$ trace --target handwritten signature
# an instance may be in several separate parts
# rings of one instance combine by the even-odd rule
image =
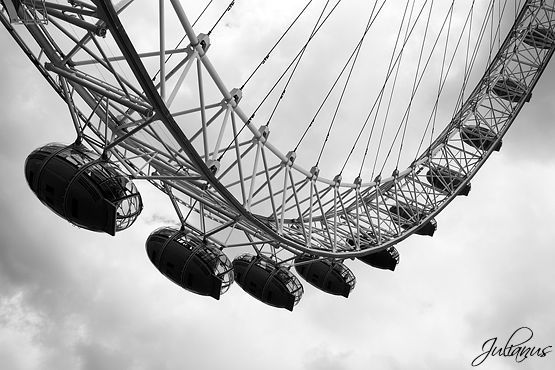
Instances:
[[[527,327],[521,327],[512,334],[506,343],[504,347],[496,347],[497,337],[485,341],[482,347],[483,352],[472,361],[472,366],[475,367],[483,363],[490,355],[493,356],[515,357],[516,362],[519,363],[530,357],[536,356],[539,357],[545,357],[548,353],[552,352],[552,346],[543,347],[534,347],[524,346],[524,344],[531,340],[533,336],[533,330]],[[511,341],[518,342],[514,338],[518,335],[526,335],[526,339],[525,339],[519,343],[512,344]]]

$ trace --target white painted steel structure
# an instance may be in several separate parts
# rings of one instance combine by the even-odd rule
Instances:
[[[296,255],[305,252],[318,257],[343,259],[362,256],[391,247],[412,234],[431,220],[461,192],[495,149],[495,145],[481,147],[465,141],[461,133],[465,127],[481,126],[488,129],[494,142],[499,142],[525,104],[554,51],[555,1],[535,0],[525,1],[506,37],[490,60],[486,71],[450,121],[429,147],[403,169],[396,169],[390,177],[380,175],[370,181],[357,178],[352,182],[344,182],[341,175],[331,178],[321,176],[319,167],[305,168],[296,162],[297,153],[274,146],[268,126],[256,124],[256,119],[242,110],[242,90],[226,85],[210,60],[212,45],[208,34],[196,33],[180,0],[159,1],[157,20],[158,48],[149,52],[137,52],[136,25],[123,21],[132,8],[132,0],[125,0],[113,5],[109,0],[71,1],[66,5],[44,2],[36,8],[36,2],[3,0],[1,18],[3,25],[58,95],[66,101],[79,141],[101,154],[120,163],[133,178],[147,180],[170,197],[183,224],[222,248],[252,248],[282,264],[291,264]],[[170,10],[189,40],[187,46],[168,49],[167,19]],[[392,212],[392,207],[400,205],[412,210],[407,221]],[[37,19],[36,13],[44,20],[15,25],[20,20]]]

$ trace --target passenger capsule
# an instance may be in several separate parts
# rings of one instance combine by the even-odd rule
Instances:
[[[348,298],[349,294],[354,288],[356,281],[354,274],[342,262],[333,262],[326,259],[317,259],[317,257],[306,254],[302,254],[295,259],[295,268],[298,274],[302,276],[309,283],[319,289],[329,294],[338,295]]]
[[[391,206],[389,210],[394,219],[400,222],[400,226],[404,229],[409,229],[413,227],[421,219],[425,218],[425,214],[417,212],[407,205],[397,205],[395,206]],[[419,227],[415,232],[416,234],[420,235],[429,236],[433,236],[433,235],[437,228],[437,223],[434,218]]]
[[[499,79],[496,83],[492,90],[492,91],[502,99],[515,103],[517,103],[524,99],[525,102],[529,102],[531,97],[531,93],[528,95],[526,89],[515,81],[508,79]]]
[[[304,291],[300,281],[286,268],[277,266],[273,261],[266,257],[247,254],[243,254],[236,257],[233,262],[234,277],[237,284],[245,291],[255,298],[273,307],[282,308],[292,311],[294,306],[298,303],[301,298]]]
[[[502,141],[500,139],[497,143],[497,135],[493,131],[488,128],[484,126],[474,126],[468,125],[461,128],[460,136],[463,142],[474,147],[479,150],[488,151],[492,146],[494,151],[499,151],[502,145]]]
[[[548,49],[552,47],[555,41],[555,34],[550,28],[538,27],[528,30],[523,40],[523,42],[529,45],[539,49]]]
[[[200,295],[212,297],[219,300],[220,296],[228,290],[233,281],[233,275],[231,261],[219,248],[212,244],[203,241],[200,237],[193,235],[193,231],[178,230],[168,227],[163,227],[152,232],[146,242],[146,249],[149,259],[160,272],[178,285],[187,290]]]
[[[135,221],[142,209],[142,202],[139,192],[134,184],[114,163],[102,159],[95,153],[83,146],[74,144],[67,146],[56,143],[52,143],[37,149],[28,156],[25,163],[25,175],[28,184],[39,200],[58,215],[75,225],[92,231],[105,232],[111,235],[128,227]]]
[[[462,184],[465,179],[463,176],[456,171],[443,167],[438,166],[430,169],[427,174],[426,177],[428,181],[432,186],[438,190],[448,194],[452,193]],[[458,192],[457,195],[468,195],[470,191],[471,187],[470,183],[466,183]]]
[[[400,259],[399,253],[394,246],[390,248],[361,257],[356,257],[361,261],[373,267],[381,269],[394,271]]]

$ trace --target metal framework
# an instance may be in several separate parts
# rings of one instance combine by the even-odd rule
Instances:
[[[179,218],[202,237],[212,240],[223,248],[248,247],[269,255],[278,263],[290,263],[300,253],[339,259],[362,256],[388,248],[409,236],[431,220],[459,194],[496,148],[483,149],[469,144],[460,134],[465,126],[486,127],[499,142],[525,104],[554,51],[555,10],[553,1],[527,0],[507,36],[480,81],[444,130],[424,153],[404,171],[395,171],[389,179],[379,177],[368,183],[357,177],[351,184],[338,176],[332,179],[321,177],[319,168],[304,168],[296,163],[296,152],[285,154],[272,144],[268,126],[257,127],[241,107],[242,91],[225,85],[209,57],[211,44],[209,35],[195,33],[179,0],[170,1],[175,14],[189,41],[187,47],[166,49],[166,3],[160,0],[158,49],[140,54],[135,47],[140,42],[127,32],[123,20],[132,0],[124,0],[115,5],[106,0],[80,1],[72,0],[68,6],[45,2],[38,8],[34,2],[3,0],[1,21],[38,70],[67,104],[79,141],[85,143],[98,153],[118,161],[134,178],[147,180],[170,197],[176,206]],[[402,220],[391,208],[400,205],[412,210],[409,220]],[[538,30],[547,30],[531,44],[531,37]],[[431,185],[430,176],[445,185],[441,187]],[[10,24],[34,18],[22,27]]]

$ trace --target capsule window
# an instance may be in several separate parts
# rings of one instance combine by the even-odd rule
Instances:
[[[138,216],[142,208],[142,204],[139,193],[131,182],[116,164],[106,161],[101,161],[99,156],[83,145],[73,144],[68,146],[61,144],[49,144],[33,151],[27,158],[25,168],[26,177],[33,192],[50,208],[56,213],[73,224],[94,231],[104,232],[114,235],[116,231],[122,230],[130,226]],[[118,197],[108,198],[101,193],[105,177],[113,183],[119,185]],[[79,199],[79,205],[71,203],[73,198]],[[97,173],[101,177],[94,177]],[[129,182],[124,184],[120,181]]]
[[[151,241],[157,243],[162,244],[167,240],[166,238],[155,235],[154,235],[150,237]]]
[[[253,293],[257,292],[256,291],[257,284],[255,282],[251,281],[249,287],[249,291]]]
[[[77,219],[78,215],[79,202],[76,198],[72,199],[72,208],[71,206],[72,217],[76,217]]]
[[[99,201],[100,199],[100,194],[94,188],[85,178],[81,177],[80,177],[78,181],[90,194],[94,201]]]
[[[249,294],[265,303],[278,307],[292,310],[294,305],[299,301],[303,293],[302,286],[296,277],[286,268],[277,266],[275,262],[266,257],[247,254],[243,254],[236,257],[233,262],[233,267],[236,274],[236,282]],[[237,279],[237,271],[241,270],[248,275],[241,280]],[[270,289],[274,294],[269,298]]]
[[[150,252],[150,258],[152,263],[155,263],[156,259],[157,252],[155,250],[152,250],[151,254]]]

